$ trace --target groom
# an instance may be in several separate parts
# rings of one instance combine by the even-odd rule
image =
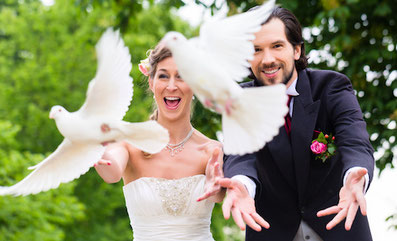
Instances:
[[[266,228],[259,232],[247,227],[246,240],[292,241],[315,240],[333,241],[372,240],[366,214],[366,204],[364,196],[373,174],[374,165],[373,152],[361,111],[349,79],[344,75],[331,71],[307,69],[307,62],[300,24],[294,15],[288,10],[277,7],[256,35],[254,58],[251,62],[251,68],[255,77],[254,81],[243,84],[244,88],[283,83],[287,85],[287,93],[290,97],[289,105],[289,113],[286,117],[286,125],[280,128],[278,135],[262,149],[255,153],[243,156],[230,156],[226,158],[224,165],[225,178],[218,183],[227,188],[227,196],[224,201],[223,210],[225,218],[229,217],[231,212],[236,223],[244,230],[245,224],[257,230],[261,229],[257,223]],[[316,149],[311,150],[312,141],[323,135],[327,135],[329,140],[335,142],[337,151],[323,161],[315,156],[321,156]],[[270,226],[258,217],[256,212],[268,222]],[[255,208],[250,195],[255,198]]]

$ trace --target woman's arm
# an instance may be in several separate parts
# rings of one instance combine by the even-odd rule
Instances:
[[[119,142],[117,143],[113,143],[106,146],[105,152],[100,161],[95,165],[94,165],[97,172],[102,178],[105,182],[110,183],[115,183],[119,181],[123,175],[129,159],[129,153],[125,143],[123,142]]]
[[[223,153],[221,150],[221,144],[213,145],[208,146],[207,150],[210,154],[210,158],[207,163],[205,172],[206,178],[205,188],[204,193],[198,200],[199,201],[206,199],[215,202],[222,202],[224,198],[226,189],[223,188],[217,183],[218,179],[223,178],[223,173],[222,169],[223,163]]]

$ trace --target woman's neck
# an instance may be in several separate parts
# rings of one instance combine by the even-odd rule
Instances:
[[[171,121],[162,119],[159,115],[159,119],[156,121],[168,130],[170,139],[169,143],[172,144],[176,144],[180,142],[186,137],[193,127],[192,126],[190,122],[190,118],[180,119]]]

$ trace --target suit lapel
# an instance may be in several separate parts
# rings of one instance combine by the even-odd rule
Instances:
[[[299,95],[294,98],[293,112],[291,126],[291,137],[292,155],[294,162],[296,178],[300,202],[303,202],[307,183],[309,176],[310,164],[311,156],[310,147],[320,105],[320,101],[313,102],[309,80],[306,71],[300,71],[296,88]]]

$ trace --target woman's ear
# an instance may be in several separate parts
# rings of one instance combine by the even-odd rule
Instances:
[[[148,80],[149,84],[150,91],[151,90],[154,94],[154,88],[153,79],[149,76]]]

